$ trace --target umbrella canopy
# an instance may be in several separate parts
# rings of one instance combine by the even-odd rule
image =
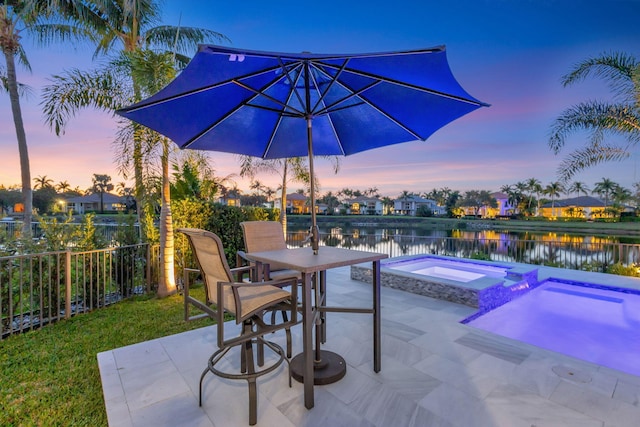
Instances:
[[[313,155],[348,155],[392,144],[426,139],[444,125],[486,104],[470,96],[456,81],[449,67],[444,46],[412,51],[338,55],[301,53],[296,54],[252,51],[202,44],[196,55],[176,79],[156,94],[134,105],[121,109],[117,113],[167,136],[182,148],[219,151],[270,159],[309,156],[311,181],[312,229],[315,233],[315,194],[313,186]],[[316,252],[318,243],[316,234],[311,242]]]

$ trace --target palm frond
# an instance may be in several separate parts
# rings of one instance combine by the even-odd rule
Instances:
[[[99,72],[87,73],[73,68],[62,75],[54,75],[51,80],[52,83],[44,87],[42,105],[46,124],[55,131],[56,135],[63,133],[67,122],[82,108],[91,107],[105,111],[112,111],[128,103],[127,92],[120,82],[110,73]]]
[[[175,49],[175,53],[181,53],[193,56],[196,52],[197,46],[199,43],[215,41],[220,42],[229,42],[228,38],[220,33],[210,30],[193,27],[160,26],[148,29],[145,34],[145,40],[149,47],[155,47],[169,49],[172,51]]]
[[[639,63],[633,56],[619,52],[608,53],[597,57],[588,59],[576,65],[572,71],[562,77],[562,83],[565,87],[574,83],[582,80],[591,75],[601,78],[606,81],[609,86],[617,96],[622,96],[626,101],[630,101],[629,96],[637,91],[637,86],[634,91],[634,79],[637,78]]]
[[[611,104],[593,101],[578,104],[565,110],[554,122],[552,126],[548,143],[549,147],[557,154],[565,144],[567,136],[578,130],[586,130],[591,132],[591,145],[596,145],[602,141],[604,131],[625,136],[633,145],[640,140],[640,118],[635,110],[628,105],[620,104]]]
[[[113,143],[113,147],[115,155],[115,161],[117,168],[119,174],[126,178],[132,175],[133,165],[133,155],[132,150],[133,146],[132,142],[136,131],[136,126],[139,126],[128,120],[120,118],[118,121],[118,125],[116,135]]]
[[[623,147],[606,145],[592,145],[584,148],[578,149],[571,153],[563,160],[558,168],[557,173],[558,177],[561,182],[566,182],[572,178],[576,173],[584,169],[604,162],[613,161],[621,161],[628,158],[630,154],[629,150]]]
[[[42,24],[38,24],[30,27],[30,32],[33,34],[36,41],[40,46],[45,46],[53,42],[63,42],[87,40],[95,40],[95,33],[87,28],[74,25],[70,23],[46,23]]]
[[[32,72],[31,66],[24,49],[22,46],[19,46],[16,57],[17,57],[18,61],[28,72]]]
[[[19,96],[28,99],[33,95],[34,91],[30,86],[18,82],[17,84]],[[9,89],[8,82],[6,75],[0,73],[0,87],[3,91],[8,93]]]

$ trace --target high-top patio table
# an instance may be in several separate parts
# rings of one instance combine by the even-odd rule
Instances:
[[[311,409],[314,405],[314,384],[327,384],[341,379],[346,371],[346,364],[343,358],[335,353],[320,349],[326,338],[324,312],[335,312],[365,313],[373,315],[373,343],[374,371],[379,372],[381,368],[380,260],[389,257],[385,254],[324,246],[319,248],[318,254],[314,254],[311,247],[258,252],[247,254],[249,258],[258,263],[264,264],[275,263],[302,273],[302,300],[303,352],[292,359],[291,364],[292,376],[304,384],[304,399],[306,408]],[[327,269],[343,267],[372,261],[372,285],[373,303],[371,308],[353,307],[327,307],[326,302],[326,273]],[[316,299],[312,299],[312,280],[315,276]],[[315,352],[313,348],[313,328],[315,324],[315,332]]]

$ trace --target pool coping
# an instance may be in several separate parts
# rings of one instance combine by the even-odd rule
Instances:
[[[409,292],[465,305],[478,309],[483,312],[490,310],[511,300],[537,284],[537,266],[469,259],[427,254],[395,257],[383,260],[380,267],[381,285]],[[387,267],[387,265],[422,258],[460,262],[478,265],[505,268],[506,276],[502,278],[491,277],[487,276],[466,282],[398,270]],[[371,266],[362,264],[351,266],[351,278],[371,284]]]

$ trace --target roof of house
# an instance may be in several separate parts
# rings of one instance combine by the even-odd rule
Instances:
[[[305,201],[309,198],[306,195],[298,193],[290,193],[292,194],[287,194],[287,199],[290,200],[301,200]]]
[[[398,202],[404,202],[406,201],[418,203],[434,203],[435,205],[435,201],[431,199],[427,199],[419,196],[413,195],[411,195],[406,197],[406,198],[402,196],[397,198],[395,201]]]
[[[379,198],[372,197],[368,197],[360,196],[362,197],[358,197],[351,199],[349,199],[344,202],[348,203],[352,203],[350,204],[357,203],[376,202],[380,202]]]
[[[68,198],[66,199],[67,203],[100,203],[100,194],[96,193],[88,195]],[[116,195],[109,193],[103,193],[103,202],[108,204],[109,203],[122,203],[123,199],[121,196]]]
[[[555,207],[605,207],[604,202],[599,199],[589,196],[582,196],[578,197],[559,200],[554,201],[553,205]],[[553,204],[550,202],[541,206],[544,208],[551,208]]]

